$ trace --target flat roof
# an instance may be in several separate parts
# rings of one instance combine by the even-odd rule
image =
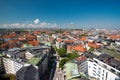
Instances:
[[[33,47],[33,46],[29,44],[25,44],[24,43],[23,48],[32,47]]]
[[[32,57],[34,58],[29,59],[28,62],[30,64],[36,65],[38,63],[40,63],[38,62],[42,59],[38,58]]]
[[[81,76],[80,75],[78,72],[78,68],[77,64],[70,62],[69,62],[65,64],[66,70],[65,68],[66,73],[66,77],[67,79],[78,80],[76,79],[72,79],[72,78]]]
[[[114,58],[114,57],[109,56],[111,55],[105,54],[102,54],[96,58],[103,62],[119,70],[120,70],[120,61],[119,61],[115,59]]]

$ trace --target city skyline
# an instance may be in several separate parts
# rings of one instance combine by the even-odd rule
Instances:
[[[55,28],[57,27],[62,28],[84,28],[82,27],[89,28],[118,28],[119,30],[120,26],[120,4],[119,6],[120,1],[118,0],[65,0],[67,1],[63,0],[1,0],[0,3],[1,14],[0,15],[0,29],[1,27],[4,28],[17,27],[22,28],[26,27],[35,28],[33,27],[42,28],[40,27]]]

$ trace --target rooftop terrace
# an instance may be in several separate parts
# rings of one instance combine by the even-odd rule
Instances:
[[[33,65],[37,65],[41,59],[42,58],[36,58],[34,57],[30,59],[29,58],[28,63]]]

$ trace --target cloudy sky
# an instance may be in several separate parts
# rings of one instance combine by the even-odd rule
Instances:
[[[75,28],[89,27],[105,28],[103,27],[110,28],[114,27],[116,28],[120,28],[120,0],[0,0],[0,27],[8,28],[9,27],[51,27],[49,28],[54,27],[71,28]]]

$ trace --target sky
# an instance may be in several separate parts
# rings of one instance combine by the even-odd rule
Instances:
[[[13,27],[45,27],[52,28],[50,27],[72,28],[112,28],[120,28],[120,0],[0,0],[0,27],[6,28]]]

